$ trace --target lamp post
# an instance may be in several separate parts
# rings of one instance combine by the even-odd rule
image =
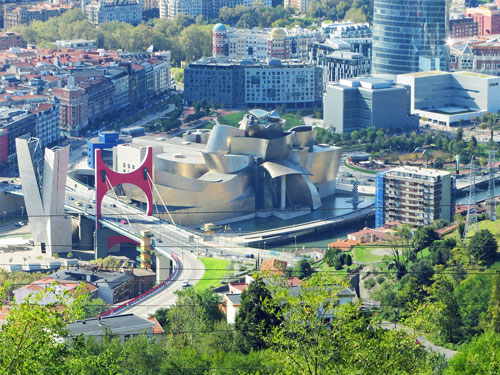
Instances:
[[[24,215],[24,206],[21,206],[21,213],[22,211],[21,215],[21,219]]]
[[[6,221],[6,214],[7,214],[6,210],[3,210],[4,220],[4,225]]]
[[[297,237],[298,236],[294,235],[294,238],[295,242],[294,240],[295,244],[295,251],[297,251]]]
[[[264,250],[266,250],[266,241],[264,241]]]

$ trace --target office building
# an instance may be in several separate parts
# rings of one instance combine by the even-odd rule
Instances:
[[[388,222],[399,222],[399,223],[419,226],[424,225],[432,225],[436,219],[443,219],[450,222],[454,221],[455,193],[455,182],[450,172],[416,167],[404,166],[377,173],[376,178],[376,191],[375,204],[376,210],[375,227],[381,227]]]
[[[324,67],[325,77],[325,81],[329,81],[334,82],[343,79],[351,78],[368,75],[370,72],[370,59],[365,57],[361,54],[343,50],[337,51],[330,54],[319,57],[317,62],[319,66]]]
[[[113,22],[113,21],[129,23],[137,26],[142,20],[142,0],[82,0],[81,7],[89,22],[96,25],[106,22]]]
[[[373,74],[393,75],[413,72],[435,70],[448,70],[448,49],[446,43],[448,34],[447,19],[448,21],[446,0],[374,0],[373,36],[372,69]]]
[[[450,35],[449,33],[450,38],[470,38],[478,35],[478,23],[472,18],[462,18],[458,19],[454,19],[449,21]]]
[[[475,8],[467,8],[465,13],[467,17],[472,18],[478,25],[478,36],[485,36],[497,34],[500,34],[500,10],[495,7],[497,6],[482,6]]]
[[[500,77],[471,72],[447,72],[434,71],[406,74],[397,76],[397,82],[411,87],[411,112],[427,119],[438,125],[448,126],[458,126],[459,122],[468,122],[473,117],[480,117],[487,112],[494,113],[500,111]]]
[[[372,127],[385,129],[390,128],[394,129],[409,130],[418,127],[418,117],[410,114],[410,95],[408,87],[396,84],[392,80],[373,77],[361,77],[363,78],[343,79],[336,83],[328,83],[323,99],[324,121],[325,127],[332,128],[335,133],[342,133]]]
[[[184,69],[184,99],[187,105],[192,105],[196,102],[204,99],[226,108],[241,107],[252,107],[273,108],[279,106],[284,106],[290,109],[299,109],[321,107],[322,103],[323,82],[322,69],[314,65],[277,60],[263,61],[216,59],[215,58],[206,58],[190,64]]]

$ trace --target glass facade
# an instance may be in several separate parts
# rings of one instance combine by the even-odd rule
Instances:
[[[376,174],[375,183],[376,192],[375,199],[375,228],[383,227],[384,223],[384,176],[386,172],[379,172]]]
[[[438,70],[448,70],[447,26],[448,14],[447,0],[374,0],[373,38],[372,59],[372,73],[394,75],[421,71]]]

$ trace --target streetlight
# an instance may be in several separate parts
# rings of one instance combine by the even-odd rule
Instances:
[[[21,206],[21,212],[22,210],[21,217],[25,216],[24,215],[24,206]]]
[[[264,241],[264,249],[262,250],[266,250],[266,241]]]
[[[7,214],[6,210],[3,210],[4,220],[4,225],[6,221],[6,214]]]
[[[295,251],[297,251],[297,237],[298,236],[294,235],[295,245]]]

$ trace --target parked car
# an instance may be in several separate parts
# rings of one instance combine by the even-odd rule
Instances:
[[[127,220],[123,219],[119,222],[122,224],[126,224],[124,225],[128,224]]]
[[[246,253],[245,258],[248,258],[253,259],[254,258],[254,254],[247,254]]]
[[[69,200],[73,201],[74,199],[74,197],[73,196],[69,196]]]
[[[82,206],[82,203],[78,201],[77,201],[74,203],[78,206]]]
[[[161,238],[157,238],[157,242],[162,243],[163,242]]]
[[[185,281],[182,283],[182,287],[185,288],[190,286],[190,285],[189,281]]]

